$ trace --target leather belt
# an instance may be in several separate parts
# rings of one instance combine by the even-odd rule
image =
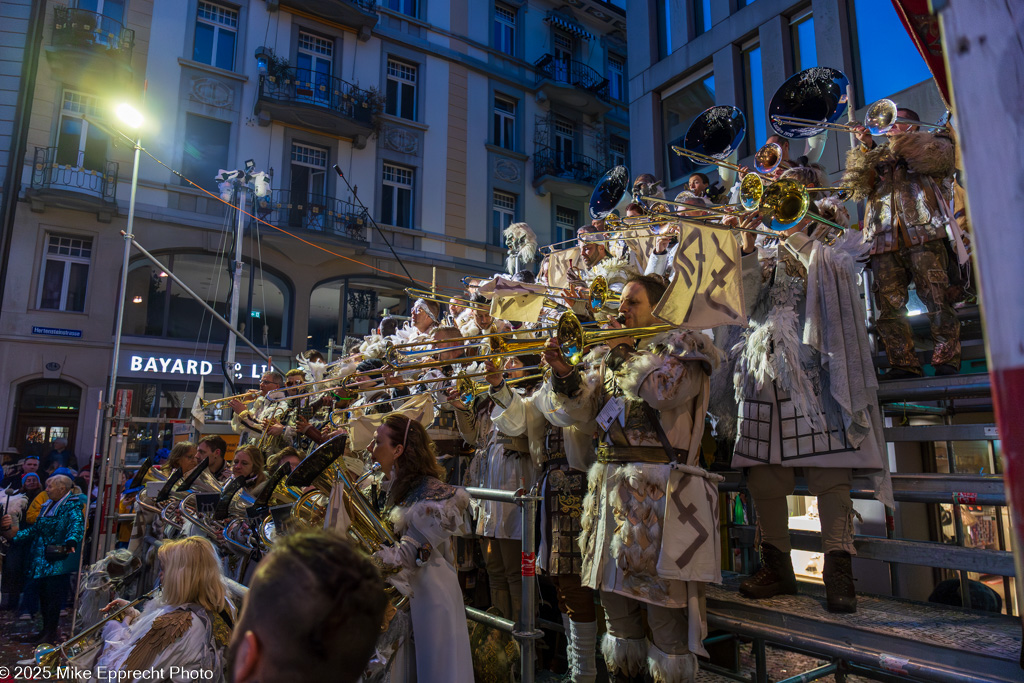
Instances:
[[[610,446],[602,444],[597,447],[597,457],[599,462],[612,463],[620,463],[635,462],[667,464],[671,462],[663,447]],[[677,453],[685,460],[686,451],[677,448]]]
[[[525,452],[529,452],[529,442],[528,438],[522,437],[514,437],[499,433],[496,439],[496,443],[506,446],[509,446],[511,450],[515,450]]]

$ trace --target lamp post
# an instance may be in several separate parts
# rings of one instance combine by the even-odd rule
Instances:
[[[108,436],[99,485],[101,504],[97,505],[94,521],[95,536],[93,546],[93,561],[102,557],[113,547],[114,529],[118,515],[116,496],[118,483],[117,474],[123,469],[124,435],[124,421],[129,407],[119,410],[118,423],[115,428],[114,419],[116,388],[130,253],[132,240],[141,146],[141,137],[135,135],[134,154],[130,196],[124,243],[123,256],[110,376],[105,403],[104,427]],[[135,130],[139,129],[143,122],[143,115],[129,104],[120,104],[114,112],[123,124]]]

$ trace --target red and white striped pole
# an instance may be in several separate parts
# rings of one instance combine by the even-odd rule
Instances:
[[[968,213],[972,228],[977,282],[980,288],[989,369],[1004,463],[1004,478],[1010,513],[1018,599],[1024,599],[1024,165],[1021,128],[1024,121],[1024,104],[1020,92],[1020,81],[1024,72],[1024,49],[1017,28],[1024,24],[1024,3],[965,0],[932,0],[932,7],[938,8],[968,195]]]

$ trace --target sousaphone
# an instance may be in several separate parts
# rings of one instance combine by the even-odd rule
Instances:
[[[820,121],[824,124],[834,124],[844,113],[848,105],[847,88],[850,81],[842,71],[829,67],[812,67],[790,77],[774,94],[769,105],[769,121],[774,131],[784,137],[793,139],[814,137],[826,129],[826,125],[817,126],[810,122]],[[777,117],[801,119],[808,122],[780,121]]]

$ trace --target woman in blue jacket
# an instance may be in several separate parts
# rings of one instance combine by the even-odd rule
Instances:
[[[81,545],[84,533],[83,507],[81,497],[75,491],[71,479],[63,475],[54,475],[47,480],[46,491],[48,499],[44,504],[36,521],[31,527],[19,531],[10,516],[4,516],[0,522],[0,532],[16,543],[28,543],[28,575],[37,580],[40,597],[43,626],[41,632],[23,637],[23,642],[57,641],[57,628],[61,610],[67,600],[70,588],[70,575],[77,570],[77,550]]]

